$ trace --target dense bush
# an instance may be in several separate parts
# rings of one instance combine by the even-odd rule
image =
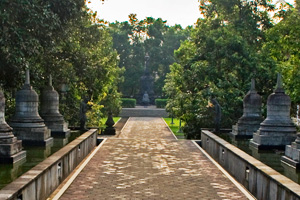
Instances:
[[[165,108],[167,103],[167,99],[155,99],[155,104],[157,108]]]
[[[136,99],[128,98],[121,98],[122,103],[122,107],[125,108],[134,108],[136,105]]]

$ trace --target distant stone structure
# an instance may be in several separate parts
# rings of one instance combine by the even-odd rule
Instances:
[[[151,75],[150,73],[147,65],[150,58],[148,55],[149,54],[146,54],[145,59],[145,68],[143,76],[140,79],[140,91],[138,99],[138,103],[143,103],[142,100],[145,93],[146,91],[148,94],[149,98],[150,102],[149,102],[150,104],[154,103],[154,96],[153,85],[154,79]]]
[[[130,117],[168,117],[169,115],[164,108],[157,108],[153,106],[148,106],[150,107],[145,108],[141,106],[137,106],[136,108],[122,108],[121,112],[120,112],[119,116],[123,118]]]
[[[146,90],[143,96],[142,101],[142,102],[144,106],[148,106],[150,102],[149,96]]]
[[[237,124],[232,126],[232,131],[230,135],[235,139],[249,139],[253,137],[253,133],[257,131],[259,129],[260,125],[260,124],[263,120],[261,113],[262,101],[262,99],[255,89],[255,82],[253,78],[251,81],[251,88],[249,92],[246,95],[243,100],[243,113],[242,117],[238,120]]]
[[[219,103],[215,97],[210,100],[213,105],[214,109],[214,119],[215,133],[220,133],[221,124],[221,120],[222,114],[221,107]]]
[[[12,128],[6,123],[5,118],[5,97],[0,87],[0,163],[13,163],[22,162],[26,160],[26,152],[22,150],[22,141],[17,139],[13,134],[12,132]]]
[[[44,88],[41,95],[41,109],[40,114],[43,119],[44,119],[46,125],[50,130],[51,128],[51,136],[60,137],[66,137],[70,136],[70,129],[68,129],[68,123],[65,122],[63,116],[60,114],[59,109],[59,95],[52,85],[52,78],[50,74],[49,81],[49,85]]]
[[[13,132],[17,138],[22,140],[24,145],[30,145],[47,146],[53,144],[53,139],[54,138],[50,137],[51,132],[46,126],[43,119],[40,116],[38,112],[38,107],[39,101],[37,93],[33,90],[31,84],[30,86],[30,82],[29,69],[26,72],[26,80],[24,85],[22,89],[16,93],[16,112],[13,118],[10,123],[13,129]]]
[[[80,114],[79,118],[80,116],[80,129],[81,131],[85,131],[87,130],[86,125],[87,118],[86,114],[88,109],[88,104],[87,106],[88,100],[88,98],[86,97],[84,97],[80,104],[80,111],[79,116]]]
[[[115,135],[116,133],[116,131],[114,127],[113,127],[115,123],[112,116],[112,112],[109,112],[108,117],[108,118],[105,124],[107,127],[105,129],[103,134],[106,135]]]
[[[278,74],[277,81],[277,85],[275,91],[268,97],[267,106],[267,118],[261,123],[258,131],[254,133],[253,138],[250,142],[250,145],[260,150],[260,149],[283,148],[287,145],[291,144],[291,142],[295,140],[296,136],[296,128],[292,121],[290,117],[290,113],[291,101],[289,96],[285,94],[282,84],[281,76],[282,75]]]

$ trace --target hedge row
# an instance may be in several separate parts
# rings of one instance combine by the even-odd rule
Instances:
[[[157,108],[165,108],[167,103],[167,99],[155,99],[155,104]]]
[[[136,104],[136,99],[128,98],[121,98],[122,103],[122,107],[125,108],[135,108]]]

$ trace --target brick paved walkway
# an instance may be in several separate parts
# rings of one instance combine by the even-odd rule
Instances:
[[[124,128],[119,138],[111,138],[107,139],[99,150],[73,182],[60,199],[64,200],[109,199],[183,199],[247,199],[243,193],[198,149],[192,141],[180,141],[176,140],[161,118],[130,118]]]

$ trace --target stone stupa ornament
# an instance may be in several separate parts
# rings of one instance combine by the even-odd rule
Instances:
[[[268,97],[267,106],[267,118],[261,123],[258,131],[254,133],[253,138],[250,142],[250,145],[258,149],[270,149],[275,148],[280,149],[284,149],[285,145],[291,144],[291,142],[295,140],[296,136],[296,128],[290,117],[290,113],[291,101],[289,96],[285,94],[284,90],[282,85],[281,74],[278,74],[277,79],[277,83],[275,91]]]
[[[112,116],[112,112],[110,112],[109,111],[107,120],[105,124],[107,126],[104,131],[103,134],[106,135],[115,135],[116,133],[116,131],[114,127],[113,127],[115,123]]]
[[[43,119],[39,116],[38,109],[39,102],[37,93],[33,90],[31,84],[30,86],[30,81],[29,70],[26,70],[26,80],[23,88],[16,93],[16,112],[13,118],[9,124],[13,127],[13,131],[16,136],[23,141],[23,144],[31,146],[32,145],[47,146],[53,143],[53,138],[49,136],[51,132],[46,126]]]
[[[50,130],[51,128],[51,136],[60,137],[68,137],[70,134],[70,129],[68,129],[68,125],[64,120],[63,116],[60,114],[59,109],[59,95],[52,85],[52,78],[50,74],[49,79],[49,85],[44,88],[41,95],[41,109],[40,114],[43,119],[44,119],[46,125]]]
[[[13,129],[6,123],[5,118],[5,98],[1,88],[0,89],[0,163],[17,163],[22,162],[26,160],[26,152],[22,150],[22,141],[17,139],[13,134],[12,131]]]
[[[246,95],[243,100],[243,113],[242,117],[238,120],[237,124],[232,126],[232,130],[231,135],[234,139],[245,139],[249,138],[249,139],[253,137],[253,133],[257,131],[259,129],[260,125],[260,124],[263,120],[261,113],[262,101],[262,99],[255,89],[255,82],[253,78],[251,81],[251,88],[249,92]]]

